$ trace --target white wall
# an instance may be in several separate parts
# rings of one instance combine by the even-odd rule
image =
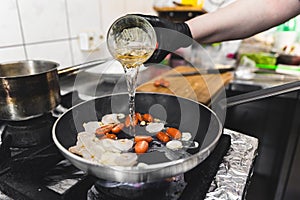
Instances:
[[[108,28],[115,19],[127,13],[137,12],[141,13],[156,14],[152,8],[153,4],[153,0],[0,0],[0,63],[28,59],[42,59],[56,61],[63,67],[88,61],[89,60],[100,58],[105,56],[104,47],[105,49],[104,39]],[[98,50],[92,52],[80,50],[78,37],[80,33],[87,33],[94,38]]]

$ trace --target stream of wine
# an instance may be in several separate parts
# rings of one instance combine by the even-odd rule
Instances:
[[[116,57],[122,65],[123,67],[125,72],[125,76],[127,84],[129,96],[129,112],[130,122],[129,131],[129,135],[134,136],[135,136],[135,123],[134,125],[135,117],[135,95],[137,83],[137,79],[139,70],[139,67],[147,60],[149,56],[152,52],[152,48],[145,48],[131,47],[129,51],[120,50]],[[121,53],[124,52],[123,54]]]

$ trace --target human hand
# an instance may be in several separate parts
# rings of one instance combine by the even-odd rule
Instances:
[[[152,25],[155,30],[157,38],[158,46],[154,53],[153,54],[147,61],[147,63],[158,63],[162,61],[170,52],[173,52],[178,49],[182,47],[187,47],[192,44],[193,40],[190,29],[186,23],[175,23],[159,17],[150,15],[144,15],[138,14],[136,15],[142,17],[145,19]]]

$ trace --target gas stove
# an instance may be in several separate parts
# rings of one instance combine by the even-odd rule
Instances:
[[[196,193],[199,199],[203,199],[206,194],[222,160],[230,145],[230,136],[223,135],[213,154],[206,160],[194,169],[177,177],[171,177],[168,179],[152,183],[138,183],[132,184],[126,183],[122,183],[100,180],[95,177],[89,175],[74,167],[68,160],[64,159],[52,141],[51,136],[51,129],[56,118],[50,113],[40,117],[26,121],[18,122],[2,122],[0,130],[2,131],[1,135],[2,141],[0,153],[0,190],[8,196],[14,199],[28,199],[32,200],[49,199],[138,199],[174,199],[188,199]],[[74,104],[74,95],[76,99],[74,92],[62,96],[62,106],[67,108]],[[77,95],[76,103],[83,101]]]
[[[152,183],[137,183],[133,184],[113,182],[98,179],[88,175],[76,168],[61,156],[54,144],[50,144],[43,146],[38,146],[30,148],[12,157],[6,163],[1,165],[0,180],[0,190],[14,199],[30,199],[34,200],[41,199],[101,199],[111,199],[113,200],[122,199],[190,199],[195,195],[200,199],[204,199],[206,194],[222,160],[230,145],[230,137],[224,135],[213,153],[201,164],[192,170],[177,177],[172,177],[168,179]]]
[[[57,117],[51,113],[29,121],[9,123],[5,122],[0,122],[0,133],[2,140],[0,151],[0,191],[13,199],[39,200],[56,199],[89,199],[93,200],[100,199],[110,200],[129,199],[159,199],[166,200],[189,199],[204,199],[212,189],[212,185],[215,181],[216,174],[220,173],[220,168],[226,156],[232,149],[232,138],[230,134],[223,134],[220,139],[218,144],[208,158],[193,169],[185,173],[178,176],[155,182],[147,183],[123,183],[100,180],[93,176],[87,174],[75,167],[61,155],[51,138],[51,129],[53,124]],[[77,92],[73,92],[63,95],[61,106],[67,108],[82,101],[79,97]],[[247,168],[249,174],[252,161]],[[245,187],[240,190],[244,191]],[[256,156],[252,155],[252,159]]]

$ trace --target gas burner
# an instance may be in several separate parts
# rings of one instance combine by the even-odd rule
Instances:
[[[7,136],[12,138],[11,147],[16,147],[20,148],[29,147],[50,143],[51,139],[51,132],[52,124],[54,123],[55,119],[51,114],[46,114],[44,115],[33,119],[22,121],[11,121],[3,123],[3,134],[2,132],[1,137],[3,142]]]
[[[187,184],[184,180],[184,174],[178,176],[160,181],[147,183],[126,183],[114,182],[102,180],[97,180],[94,185],[88,192],[88,200],[108,200],[106,199],[121,200],[127,199],[129,200],[136,199],[153,200],[151,199],[170,200],[176,200],[179,198]]]
[[[48,144],[52,142],[51,135],[52,126],[54,122],[60,114],[62,114],[60,110],[65,110],[78,103],[82,102],[78,95],[78,91],[74,91],[61,96],[61,104],[56,108],[61,108],[45,114],[44,115],[27,120],[19,121],[0,121],[0,134],[1,138],[0,143],[1,145],[1,141],[5,141],[5,138],[11,137],[10,147],[21,148],[27,148],[36,146],[40,145],[44,145]]]

